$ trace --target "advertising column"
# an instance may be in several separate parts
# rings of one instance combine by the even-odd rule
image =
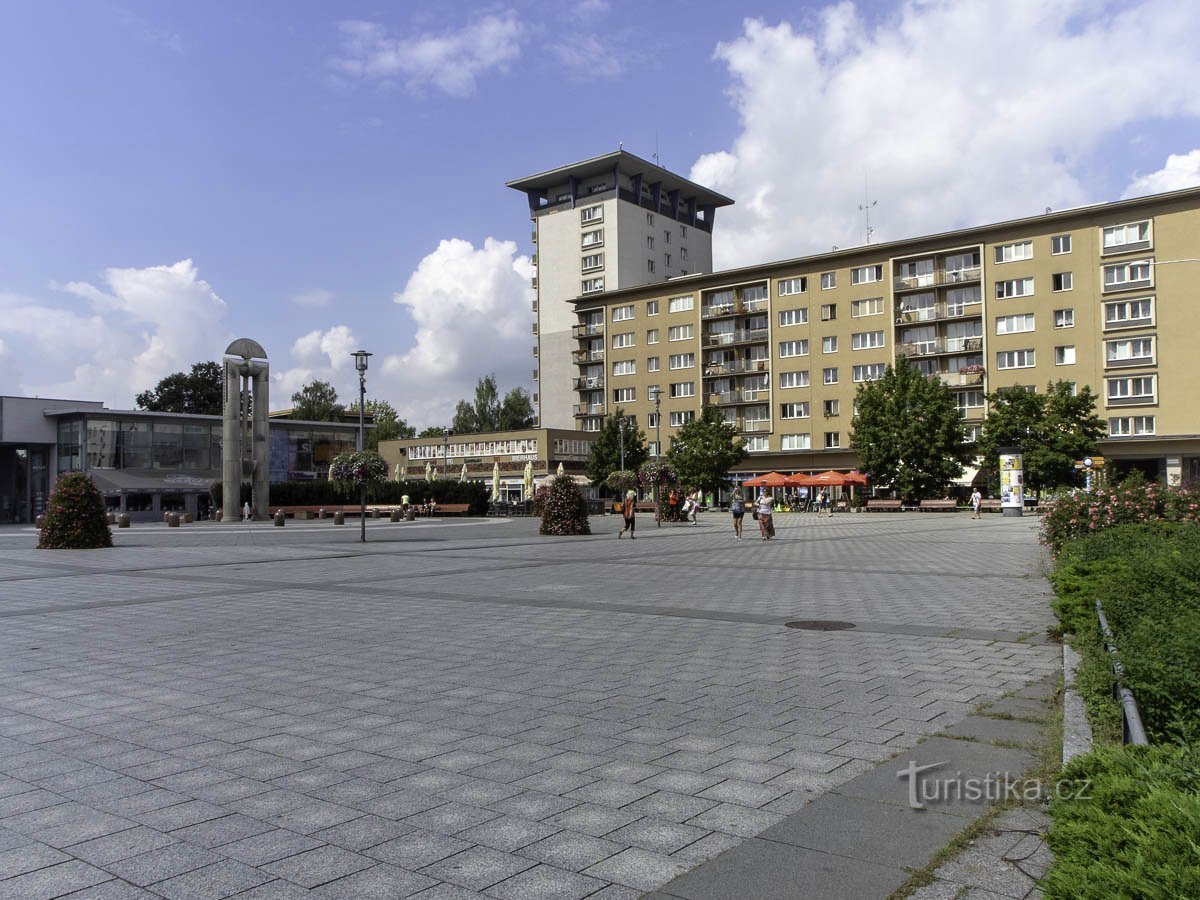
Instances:
[[[1024,497],[1023,457],[1020,448],[998,448],[1000,476],[1001,506],[1002,515],[1008,517],[1023,515]]]

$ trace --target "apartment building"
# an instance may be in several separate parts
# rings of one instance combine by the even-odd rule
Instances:
[[[1056,212],[969,229],[706,274],[678,275],[665,282],[575,296],[570,362],[576,427],[589,432],[618,407],[634,417],[650,438],[668,448],[672,433],[711,405],[737,426],[750,452],[746,472],[812,470],[853,467],[852,424],[856,391],[902,354],[928,376],[943,381],[954,394],[970,439],[978,436],[987,413],[986,393],[1015,385],[1038,391],[1058,379],[1092,388],[1109,431],[1099,450],[1120,469],[1136,466],[1164,480],[1200,478],[1200,355],[1191,344],[1200,332],[1200,188]]]
[[[541,427],[575,428],[573,412],[577,399],[573,389],[576,317],[573,301],[631,287],[663,283],[675,277],[712,271],[712,233],[716,209],[734,201],[623,150],[618,151],[506,183],[508,187],[525,192],[533,225],[532,240],[535,245],[534,356],[535,401]]]

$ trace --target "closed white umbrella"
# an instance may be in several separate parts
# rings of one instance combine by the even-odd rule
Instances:
[[[467,479],[468,470],[467,465],[464,461],[461,469],[460,476],[460,482],[465,482]]]
[[[532,461],[527,461],[524,473],[524,499],[528,500],[532,497],[533,481],[533,472]]]
[[[495,461],[492,474],[492,487],[491,500],[498,503],[500,492],[500,470],[498,462]]]
[[[425,479],[428,481],[434,480],[432,467],[431,462],[427,462],[425,468]]]
[[[560,461],[557,468],[556,475],[561,478],[564,474],[564,467],[562,462]]]

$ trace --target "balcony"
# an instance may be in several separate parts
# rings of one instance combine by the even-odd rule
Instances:
[[[572,327],[572,334],[574,338],[579,339],[601,335],[604,331],[604,327],[603,323],[592,323],[588,324],[577,324]]]
[[[736,360],[731,362],[707,364],[704,368],[703,377],[719,377],[743,373],[766,372],[769,364],[766,360]]]
[[[605,411],[605,404],[601,403],[594,403],[592,404],[578,404],[573,407],[574,416],[577,417],[603,415]]]
[[[707,406],[727,406],[746,403],[766,403],[769,399],[769,389],[761,388],[762,389],[737,390],[709,393],[707,397]]]
[[[913,276],[893,278],[893,291],[900,292],[921,290],[944,285],[958,285],[979,282],[981,278],[981,267],[973,267],[953,270],[939,269],[932,273]]]
[[[937,303],[932,306],[915,309],[904,309],[896,315],[896,325],[913,324],[936,321],[942,319],[955,319],[971,317],[980,317],[982,313],[982,300],[977,300],[969,303],[948,305],[944,303]]]
[[[702,339],[702,346],[708,347],[713,346],[729,346],[746,343],[766,342],[769,337],[769,329],[746,330],[740,329],[732,332],[727,332],[712,334],[703,334]]]
[[[605,357],[605,349],[596,349],[594,350],[580,350],[572,352],[572,362],[575,364],[584,364],[594,362],[602,362]]]
[[[603,376],[589,376],[587,377],[580,377],[573,379],[573,390],[577,391],[588,390],[596,390],[603,389],[605,384],[605,380]]]
[[[980,352],[982,348],[982,338],[978,337],[964,338],[951,338],[939,337],[932,340],[901,343],[897,345],[897,353],[910,357],[971,352]]]
[[[772,429],[770,420],[755,420],[737,419],[733,421],[740,433],[753,434],[769,433]]]
[[[705,320],[761,312],[768,310],[768,301],[765,297],[755,300],[706,305],[701,307],[701,319]]]

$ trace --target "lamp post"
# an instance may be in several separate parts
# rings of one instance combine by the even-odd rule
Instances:
[[[618,420],[620,443],[620,468],[623,473],[625,470],[625,456],[624,441],[627,419],[623,414]]]
[[[661,456],[661,388],[656,385],[650,388],[649,394],[655,405],[655,419],[656,435],[655,454],[656,464],[660,462]],[[659,476],[656,470],[653,493],[654,497],[656,526],[661,528],[661,520],[659,500]]]
[[[365,448],[365,429],[364,422],[365,400],[365,377],[371,353],[363,350],[358,350],[353,353],[355,360],[355,366],[359,376],[360,388],[359,415],[359,427],[357,443],[357,450],[361,453]],[[366,543],[365,525],[366,514],[365,491],[365,484],[360,484],[360,541]]]
[[[448,440],[451,433],[449,429],[443,428],[444,453],[443,464],[443,480],[446,480],[448,469]]]

